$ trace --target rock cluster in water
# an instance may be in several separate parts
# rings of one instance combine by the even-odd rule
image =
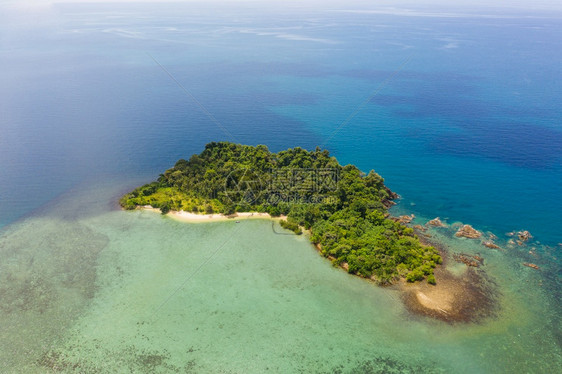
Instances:
[[[499,249],[500,247],[491,241],[484,241],[482,244],[488,248],[495,249]]]
[[[529,231],[525,230],[523,231],[519,231],[517,234],[519,238],[520,241],[524,242],[532,238],[532,236]]]
[[[454,260],[458,262],[462,262],[468,266],[474,267],[478,267],[483,264],[484,259],[481,257],[477,255],[472,255],[461,253],[454,253],[453,256]]]
[[[429,225],[437,227],[445,227],[445,224],[443,224],[439,217],[437,217],[427,222],[427,225]]]
[[[407,224],[411,222],[415,217],[414,213],[410,215],[403,215],[393,219],[395,220],[395,221],[403,224]]]
[[[539,266],[535,265],[537,264],[527,263],[523,263],[523,265],[537,270],[540,269]]]
[[[515,232],[510,232],[505,235],[512,237],[516,235],[517,235],[518,239],[516,242],[519,246],[523,246],[527,241],[533,237],[530,233],[530,232],[526,230],[521,230],[523,231]],[[514,245],[515,241],[511,238],[508,243]]]
[[[465,224],[459,229],[455,235],[455,236],[459,237],[463,237],[472,239],[476,239],[481,237],[483,235],[478,231],[476,230],[470,225]]]

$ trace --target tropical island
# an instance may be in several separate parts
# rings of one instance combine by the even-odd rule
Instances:
[[[121,198],[120,205],[129,210],[145,207],[157,208],[164,214],[171,212],[191,212],[187,214],[220,214],[233,217],[238,214],[282,217],[280,225],[298,235],[307,230],[311,241],[322,255],[330,259],[334,265],[346,269],[348,273],[371,279],[382,285],[393,284],[402,279],[412,283],[423,280],[435,285],[434,269],[443,262],[441,256],[434,246],[423,244],[413,230],[389,216],[387,210],[398,196],[384,185],[384,179],[372,170],[366,174],[353,165],[342,166],[328,151],[317,148],[311,152],[298,147],[272,154],[265,145],[252,146],[223,142],[214,142],[206,145],[204,150],[187,160],[181,159],[155,181],[135,189]]]

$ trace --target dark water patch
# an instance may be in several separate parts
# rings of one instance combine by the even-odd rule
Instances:
[[[396,78],[396,82],[400,85],[410,84],[413,82],[436,82],[442,82],[442,84],[453,82],[469,82],[473,83],[482,80],[478,76],[450,71],[443,71],[437,72],[405,69],[400,71]],[[393,71],[389,70],[361,69],[351,69],[340,73],[343,75],[355,78],[364,79],[372,81],[380,81],[388,78]],[[376,97],[385,96],[394,97],[391,95],[383,95],[385,94]],[[467,85],[463,87],[469,88],[471,86]],[[409,62],[406,66],[410,66]]]
[[[42,219],[34,219],[11,227],[0,238],[0,317],[4,325],[0,333],[0,371],[8,372],[14,367],[19,367],[21,359],[28,362],[42,353],[45,348],[53,344],[67,329],[91,301],[96,292],[96,266],[99,253],[106,247],[108,240],[105,236],[94,232],[83,225],[61,221]]]
[[[133,346],[129,346],[115,352],[97,345],[96,348],[102,351],[104,360],[91,360],[79,354],[75,356],[73,351],[81,348],[76,347],[68,352],[64,353],[54,350],[49,351],[43,354],[36,362],[37,366],[51,370],[54,372],[78,372],[88,374],[95,374],[126,370],[127,372],[138,373],[194,373],[196,368],[195,361],[189,361],[182,367],[177,366],[170,363],[170,353],[166,350],[157,350],[141,349]]]
[[[425,363],[422,365],[402,362],[390,357],[376,357],[362,361],[349,366],[347,365],[338,365],[327,371],[323,371],[319,373],[332,374],[389,374],[412,373],[445,373],[446,371],[442,369],[435,363]]]
[[[30,311],[34,311],[40,314],[44,313],[52,305],[53,301],[57,299],[57,295],[51,281],[39,275],[32,275],[20,280],[16,280],[14,273],[3,274],[3,278],[0,282],[3,286],[0,286],[0,298],[2,302],[0,305],[0,310],[4,313],[9,314]]]
[[[484,101],[476,99],[479,95],[477,83],[477,79],[453,75],[449,77],[445,74],[426,77],[422,74],[418,81],[404,80],[401,73],[399,85],[392,85],[394,89],[405,90],[410,95],[398,94],[389,94],[377,95],[370,101],[374,104],[394,108],[393,112],[396,117],[404,119],[437,118],[443,118],[450,119],[470,117],[482,118],[492,115],[495,109]],[[416,78],[416,74],[410,74],[412,79]]]
[[[410,85],[411,95],[397,94],[379,94],[371,99],[373,104],[390,108],[397,119],[406,120],[433,119],[423,129],[411,128],[405,133],[410,137],[423,140],[431,151],[458,156],[481,156],[515,166],[534,169],[546,168],[558,164],[562,156],[562,132],[538,124],[545,121],[550,124],[558,115],[555,108],[534,103],[524,106],[489,100],[482,96],[484,88],[478,78],[460,75],[442,76],[424,77],[423,72],[416,80],[408,81],[401,72],[399,83],[400,87]],[[379,77],[384,77],[382,73],[370,74]],[[410,74],[410,79],[416,79],[416,74]],[[524,118],[529,122],[521,122]]]
[[[372,104],[389,108],[397,119],[413,119],[438,118],[457,121],[464,121],[468,118],[474,120],[483,120],[507,118],[519,119],[523,118],[532,119],[546,119],[549,123],[559,117],[558,109],[546,101],[530,101],[520,106],[520,102],[526,96],[514,95],[511,91],[507,93],[509,99],[498,100],[497,96],[490,96],[489,87],[490,82],[480,73],[474,74],[449,71],[432,72],[416,71],[409,70],[408,67],[399,73],[385,89],[370,100]],[[375,70],[357,70],[343,73],[344,75],[370,82],[375,86],[393,75],[393,71]],[[524,92],[527,87],[520,82],[511,82],[512,90],[518,89]],[[498,85],[505,84],[499,81]]]
[[[551,108],[524,107],[526,108],[513,107],[497,102],[488,102],[484,100],[475,98],[483,96],[477,89],[468,83],[455,85],[451,87],[450,83],[444,83],[435,88],[424,90],[411,95],[377,95],[371,100],[373,104],[391,108],[395,117],[403,119],[438,118],[461,121],[467,118],[478,120],[484,120],[496,117],[503,118],[555,118],[556,112]],[[403,84],[404,89],[407,89],[407,84]]]
[[[470,124],[465,122],[463,126],[465,131],[461,134],[441,134],[428,142],[428,148],[435,152],[459,156],[479,156],[494,160],[518,167],[536,169],[541,169],[559,165],[562,158],[562,132],[541,126],[515,122],[509,123],[489,123],[476,121]]]
[[[72,288],[81,293],[85,298],[92,298],[95,292],[95,265],[98,254],[108,244],[108,239],[104,236],[93,232],[86,227],[78,224],[72,225],[61,222],[57,228],[58,232],[44,232],[39,228],[35,228],[35,238],[22,238],[28,234],[22,232],[10,233],[0,238],[0,255],[3,260],[0,284],[0,293],[3,297],[1,307],[5,311],[30,310],[44,310],[54,303],[59,296],[58,287]]]

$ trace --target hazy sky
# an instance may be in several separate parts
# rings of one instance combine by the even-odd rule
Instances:
[[[326,9],[383,9],[418,10],[432,8],[432,14],[439,12],[451,12],[458,8],[469,8],[473,11],[480,9],[484,11],[491,8],[497,10],[502,8],[523,11],[557,10],[556,14],[551,16],[558,17],[558,12],[562,12],[562,1],[558,0],[450,0],[165,0],[161,1],[155,0],[0,0],[0,9],[11,11],[21,15],[37,13],[50,9],[55,3],[126,3],[132,6],[136,3],[158,3],[165,7],[165,2],[184,2],[193,3],[197,2],[204,3],[217,2],[228,3],[235,7],[237,3],[251,4],[252,2],[259,3],[261,9],[266,8],[268,4],[276,6],[296,6],[304,8],[321,10]],[[413,15],[412,12],[401,15]]]
[[[533,9],[538,7],[543,8],[561,8],[560,1],[556,0],[497,0],[493,1],[487,0],[416,0],[348,0],[166,0],[162,1],[154,0],[22,0],[0,0],[0,3],[16,5],[23,7],[35,7],[48,6],[53,3],[100,3],[125,2],[129,3],[140,2],[223,2],[235,3],[238,2],[281,3],[293,2],[298,3],[314,3],[323,4],[327,3],[334,4],[340,3],[344,5],[352,3],[361,3],[375,7],[376,5],[387,6],[411,6],[422,7],[426,5],[439,5],[450,8],[456,6],[513,7]]]

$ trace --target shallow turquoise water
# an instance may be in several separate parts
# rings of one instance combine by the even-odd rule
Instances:
[[[448,230],[435,231],[436,239],[457,251],[483,254],[486,272],[496,281],[502,293],[497,315],[478,324],[454,325],[411,315],[405,310],[397,290],[382,288],[332,267],[302,236],[275,235],[269,220],[191,224],[181,223],[151,212],[129,212],[97,208],[98,212],[78,213],[84,204],[100,204],[102,196],[114,194],[119,188],[104,185],[67,195],[38,215],[11,227],[0,238],[3,284],[10,284],[17,292],[2,288],[0,372],[48,372],[55,368],[63,372],[136,372],[259,373],[267,371],[288,373],[425,372],[465,373],[498,372],[551,372],[562,363],[559,346],[543,342],[556,340],[557,307],[542,284],[541,273],[522,267],[520,261],[501,252],[488,250],[467,240],[449,238]]]

